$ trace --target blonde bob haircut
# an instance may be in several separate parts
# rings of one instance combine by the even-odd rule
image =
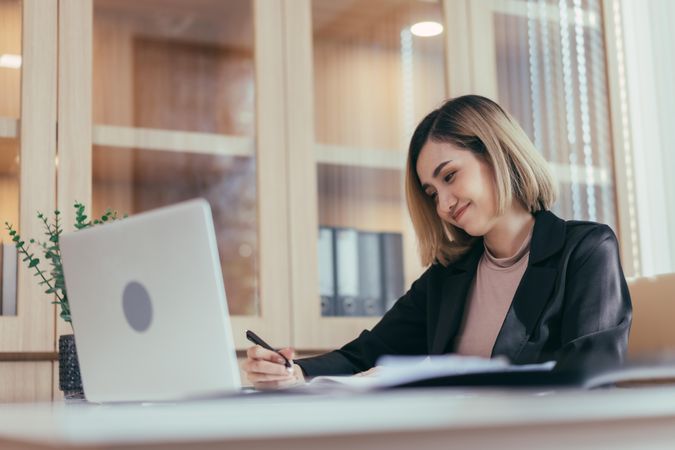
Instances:
[[[446,265],[455,261],[470,249],[476,239],[464,231],[440,219],[437,213],[435,202],[423,191],[416,167],[420,153],[426,142],[448,143],[472,152],[490,165],[494,174],[498,214],[505,212],[515,198],[530,212],[550,209],[556,198],[556,187],[545,160],[537,151],[527,135],[513,118],[496,103],[489,99],[478,95],[467,95],[448,100],[439,108],[428,114],[418,125],[411,139],[407,160],[405,187],[407,203],[412,222],[418,241],[421,262],[425,267],[435,262]]]

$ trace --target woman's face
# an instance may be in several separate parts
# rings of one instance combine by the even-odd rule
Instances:
[[[435,203],[438,216],[443,220],[463,230],[472,236],[482,236],[488,233],[498,220],[495,183],[492,169],[487,163],[470,151],[447,143],[439,143],[428,140],[420,152],[416,169],[424,191]]]

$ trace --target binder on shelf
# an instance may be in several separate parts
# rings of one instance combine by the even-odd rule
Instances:
[[[335,257],[334,250],[335,246],[334,239],[334,229],[327,227],[320,227],[319,232],[318,253],[319,275],[319,286],[321,306],[321,316],[335,316],[335,311],[336,296],[335,287]]]
[[[347,228],[337,228],[335,234],[336,295],[335,312],[337,316],[357,316],[362,314],[359,310],[359,273],[358,230]]]
[[[357,311],[359,315],[368,316],[381,316],[384,312],[384,307],[382,291],[382,263],[380,255],[381,240],[379,233],[373,232],[359,232],[358,237],[358,255],[359,277],[359,295],[357,299]]]
[[[16,315],[17,295],[17,251],[16,246],[12,243],[0,243],[2,254],[2,279],[1,306],[0,315],[12,316]]]
[[[381,233],[381,253],[382,281],[384,304],[384,310],[388,311],[399,298],[405,293],[404,282],[403,256],[402,235],[399,233]]]

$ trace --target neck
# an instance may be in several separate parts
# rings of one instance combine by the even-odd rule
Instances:
[[[485,244],[492,254],[498,258],[507,258],[513,256],[520,248],[523,242],[534,226],[534,216],[515,201],[510,209],[501,216],[499,220],[489,232],[484,237]]]

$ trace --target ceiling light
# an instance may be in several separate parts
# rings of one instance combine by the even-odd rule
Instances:
[[[10,68],[17,69],[21,67],[22,59],[20,55],[10,54],[2,54],[0,57],[0,67]]]
[[[428,22],[420,22],[416,23],[410,27],[410,30],[413,35],[421,37],[427,37],[439,35],[443,32],[443,27],[440,23],[436,22],[426,21]]]

